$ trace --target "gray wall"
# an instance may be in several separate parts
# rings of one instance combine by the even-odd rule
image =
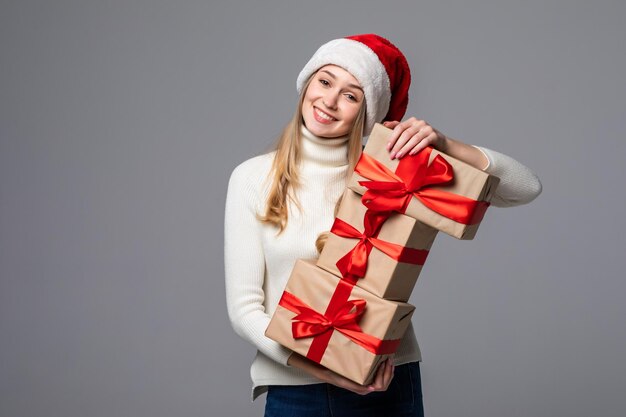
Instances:
[[[267,149],[291,114],[296,100],[295,76],[318,45],[332,38],[373,31],[389,37],[407,54],[414,76],[409,114],[421,117],[448,135],[510,154],[540,174],[545,191],[533,205],[490,211],[475,241],[461,242],[443,235],[437,240],[411,301],[418,307],[413,320],[423,352],[423,386],[427,416],[623,416],[626,387],[624,275],[625,224],[624,217],[626,73],[626,3],[619,1],[499,1],[284,2],[132,1],[19,1],[2,1],[0,9],[0,409],[1,417],[164,416],[262,416],[263,399],[250,403],[249,365],[254,349],[232,333],[226,314],[223,277],[223,207],[229,171],[240,162]]]

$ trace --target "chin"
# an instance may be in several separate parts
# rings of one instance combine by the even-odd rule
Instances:
[[[344,136],[349,132],[344,133],[338,132],[333,128],[325,126],[321,126],[314,121],[313,123],[306,123],[306,120],[302,120],[304,125],[310,132],[316,136],[326,138],[334,138]]]
[[[343,135],[337,133],[333,131],[330,131],[326,129],[317,129],[313,128],[308,130],[316,136],[324,138],[335,138]]]

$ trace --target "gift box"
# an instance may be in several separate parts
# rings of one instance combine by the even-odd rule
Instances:
[[[328,238],[317,262],[318,266],[338,276],[353,280],[358,286],[379,297],[391,300],[402,301],[408,300],[438,231],[410,217],[396,212],[381,213],[368,210],[361,202],[361,196],[347,188],[342,197],[338,213]]]
[[[499,179],[454,158],[429,147],[414,155],[407,155],[400,159],[390,159],[386,144],[392,130],[376,123],[348,185],[349,188],[363,195],[363,203],[370,209],[383,211],[392,210],[401,212],[443,232],[460,239],[473,239],[480,223],[498,184]]]
[[[358,287],[352,285],[315,265],[315,260],[296,260],[296,262],[281,299],[264,334],[286,347],[357,383],[364,385],[371,383],[378,365],[395,352],[405,331],[409,324],[414,308],[411,304],[381,299]]]

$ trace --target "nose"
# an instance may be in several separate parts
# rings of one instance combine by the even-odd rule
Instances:
[[[338,98],[338,94],[336,92],[332,91],[328,91],[326,95],[322,98],[322,102],[327,108],[335,110],[337,107]]]

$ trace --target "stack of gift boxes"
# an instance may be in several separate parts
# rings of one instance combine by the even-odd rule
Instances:
[[[429,147],[415,155],[391,160],[385,146],[391,131],[378,123],[374,128],[341,200],[338,212],[326,243],[318,259],[297,260],[283,294],[266,331],[266,336],[302,355],[360,384],[366,385],[371,382],[378,365],[395,352],[410,322],[414,307],[407,303],[436,235],[440,231],[460,239],[473,239],[499,179]]]

